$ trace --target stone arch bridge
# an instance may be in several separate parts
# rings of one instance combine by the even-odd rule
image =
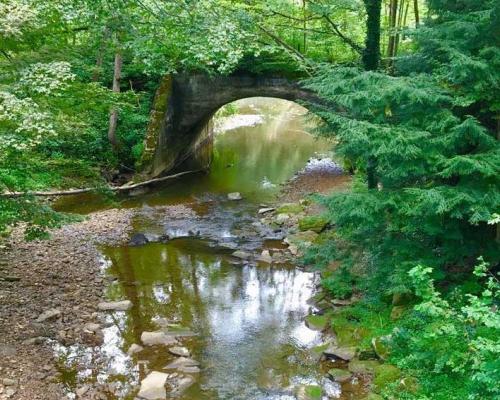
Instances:
[[[273,97],[292,101],[313,99],[312,93],[300,87],[297,83],[284,78],[243,75],[210,77],[203,75],[168,75],[163,78],[156,93],[145,140],[142,164],[143,174],[150,178],[158,177],[176,169],[197,169],[207,166],[211,160],[213,136],[211,119],[216,111],[223,106],[236,100],[252,97]]]

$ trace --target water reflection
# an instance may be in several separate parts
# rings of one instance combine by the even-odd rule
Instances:
[[[219,252],[201,240],[191,239],[179,239],[166,244],[152,244],[142,247],[108,248],[105,253],[109,263],[108,272],[119,279],[109,289],[108,297],[112,299],[130,299],[134,305],[123,320],[117,319],[115,327],[108,328],[109,335],[115,337],[106,344],[115,348],[116,354],[109,356],[109,373],[124,373],[131,367],[126,357],[121,357],[132,343],[139,343],[141,332],[159,329],[154,321],[161,319],[177,323],[194,331],[198,336],[182,340],[201,364],[202,373],[197,384],[186,392],[183,399],[249,399],[268,398],[270,391],[280,396],[293,390],[293,376],[304,374],[312,379],[318,378],[305,349],[319,343],[319,333],[308,329],[302,321],[308,307],[306,302],[313,292],[314,274],[292,268],[241,266],[231,264],[228,256]],[[147,349],[140,357],[147,359],[149,370],[161,370],[172,358],[168,354]]]

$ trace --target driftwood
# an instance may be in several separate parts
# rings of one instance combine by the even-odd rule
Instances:
[[[53,191],[41,192],[37,191],[29,192],[8,192],[0,194],[0,197],[20,197],[26,195],[45,197],[63,196],[87,193],[100,189],[96,187],[90,188],[74,189],[63,191]],[[175,174],[149,180],[130,185],[126,184],[121,186],[115,187],[109,186],[107,189],[113,192],[126,192],[138,188],[180,177],[186,175],[204,171],[204,168],[199,170],[195,170],[182,172]]]

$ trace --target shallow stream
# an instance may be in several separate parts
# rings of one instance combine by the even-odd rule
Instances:
[[[310,349],[323,343],[322,333],[307,327],[303,321],[310,308],[307,300],[313,295],[318,276],[289,263],[270,264],[238,262],[230,255],[236,249],[259,253],[264,248],[278,255],[283,247],[280,234],[261,224],[257,212],[262,203],[271,202],[285,182],[306,165],[311,157],[329,155],[331,144],[308,135],[310,125],[303,109],[291,103],[252,99],[239,104],[239,110],[244,116],[225,118],[219,128],[223,131],[216,136],[214,160],[209,174],[189,177],[160,190],[131,199],[123,199],[120,206],[140,209],[134,224],[134,230],[151,236],[167,234],[172,239],[165,243],[103,248],[102,270],[110,282],[106,292],[109,300],[131,300],[131,310],[106,314],[103,345],[90,350],[73,347],[58,349],[65,372],[65,379],[69,391],[74,390],[76,380],[109,384],[109,398],[134,399],[141,380],[151,371],[168,372],[163,368],[176,358],[161,346],[148,347],[131,357],[126,352],[134,342],[140,345],[142,332],[172,329],[196,334],[180,340],[199,364],[200,372],[193,374],[195,382],[177,398],[182,400],[227,399],[296,399],[297,386],[315,384],[326,387],[332,398],[356,399],[356,389],[341,392],[339,385],[329,380],[319,362],[319,356]],[[57,205],[60,210],[85,213],[110,206],[92,196],[64,200]],[[190,208],[194,216],[169,218],[161,205],[181,204]],[[232,201],[227,199],[228,192],[240,192],[244,200]],[[82,367],[85,360],[96,360],[97,369]]]

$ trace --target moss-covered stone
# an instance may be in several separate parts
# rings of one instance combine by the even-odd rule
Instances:
[[[387,344],[388,337],[376,337],[372,339],[371,343],[373,350],[376,354],[379,359],[385,360],[388,358],[390,350]]]
[[[310,245],[310,244],[315,242],[318,236],[319,235],[315,232],[311,231],[306,231],[302,232],[296,232],[298,233],[288,235],[286,239],[284,240],[289,244],[293,244],[299,246],[305,246]]]
[[[328,317],[325,315],[308,315],[306,318],[306,324],[310,329],[319,330],[323,330],[326,326],[328,322]]]
[[[352,374],[350,371],[343,369],[337,368],[333,368],[328,371],[328,374],[336,381],[341,383],[347,381],[352,378]]]
[[[316,385],[302,385],[300,386],[299,386],[296,392],[296,396],[297,400],[320,400],[322,397],[322,388]]]
[[[319,233],[323,231],[329,222],[327,218],[319,215],[313,216],[307,216],[300,219],[298,224],[301,231],[306,231],[310,230]]]
[[[401,376],[401,372],[396,366],[388,364],[382,364],[374,367],[375,378],[373,379],[373,383],[377,391],[379,392],[386,386],[390,383],[397,381]]]
[[[300,213],[304,210],[303,206],[297,203],[283,203],[278,209],[277,207],[276,213],[292,214],[296,214]]]
[[[367,374],[371,375],[375,374],[375,368],[380,365],[380,363],[374,360],[362,360],[354,359],[349,362],[348,367],[349,371],[353,373],[360,374]]]
[[[390,317],[392,320],[396,320],[402,317],[402,316],[406,310],[406,306],[393,306],[392,310],[391,311]]]

